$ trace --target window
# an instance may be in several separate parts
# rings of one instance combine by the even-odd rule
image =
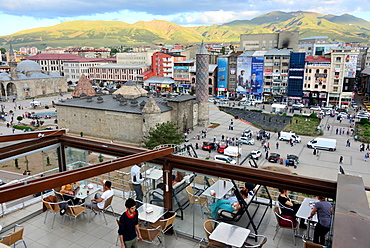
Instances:
[[[338,92],[338,87],[333,87],[333,92]]]
[[[319,73],[321,71],[318,69],[316,69],[316,73]]]
[[[326,85],[322,85],[322,89],[326,89]]]
[[[341,62],[341,57],[336,57],[336,62]]]
[[[315,84],[314,88],[317,89],[318,88],[318,84]]]
[[[308,88],[310,88],[310,84],[308,84]]]

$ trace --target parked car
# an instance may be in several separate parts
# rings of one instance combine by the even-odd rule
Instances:
[[[246,136],[253,135],[253,131],[249,129],[245,129],[242,133],[242,136]]]
[[[314,106],[310,108],[310,110],[319,111],[322,109],[318,106]]]
[[[224,154],[224,150],[228,147],[228,145],[224,143],[222,143],[218,145],[217,152],[223,154]]]
[[[236,164],[236,160],[233,159],[228,156],[222,155],[215,155],[214,157],[214,161],[221,162],[229,163],[232,164]]]
[[[280,159],[280,154],[276,153],[271,153],[269,157],[268,156],[268,161],[271,162],[277,163]]]
[[[299,157],[295,155],[291,154],[288,154],[287,157],[286,162],[286,166],[297,166],[295,165],[299,164]]]
[[[247,101],[239,103],[243,106],[251,106],[251,103]]]
[[[295,103],[297,104],[292,104],[293,109],[295,107],[299,108],[303,108],[304,106],[304,104],[300,103]]]
[[[262,156],[262,152],[258,150],[252,150],[250,153],[253,158],[257,160],[258,158]]]
[[[238,139],[240,141],[238,142],[249,145],[254,145],[255,143],[253,138],[243,137],[241,137]]]
[[[207,100],[212,103],[216,100],[212,98],[211,98]]]
[[[214,143],[212,142],[203,142],[202,149],[203,150],[207,150],[208,151],[213,149],[214,147]]]
[[[232,101],[236,100],[236,98],[234,97],[229,97],[228,99]]]

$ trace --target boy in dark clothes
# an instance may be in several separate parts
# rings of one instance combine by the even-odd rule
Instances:
[[[121,245],[121,248],[137,248],[138,246],[138,241],[142,241],[142,238],[139,230],[138,219],[138,212],[136,209],[136,204],[134,199],[128,198],[125,204],[126,210],[121,216],[119,222],[119,227],[118,232]]]

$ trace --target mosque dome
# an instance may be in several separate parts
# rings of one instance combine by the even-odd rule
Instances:
[[[42,71],[41,66],[37,63],[35,61],[29,60],[23,60],[25,61],[21,61],[17,66],[17,71],[23,72],[32,71]]]

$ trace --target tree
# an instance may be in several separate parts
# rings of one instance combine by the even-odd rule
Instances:
[[[6,53],[6,49],[4,48],[0,48],[0,50],[1,54],[5,54]]]
[[[121,52],[117,49],[115,48],[112,48],[110,52],[111,55],[114,54]]]
[[[222,47],[220,53],[221,51],[221,54],[225,55],[226,51],[225,47]]]
[[[183,134],[178,132],[179,131],[179,127],[177,127],[175,123],[171,122],[167,121],[169,122],[161,123],[157,123],[155,127],[156,128],[150,128],[148,136],[144,136],[144,147],[151,149],[159,145],[168,144],[179,144],[183,142],[184,141],[183,136]]]
[[[231,51],[235,52],[235,50],[233,49],[235,49],[233,45],[231,44],[230,43],[230,47],[229,47]]]
[[[19,124],[23,119],[23,117],[22,116],[18,116],[17,119]]]

